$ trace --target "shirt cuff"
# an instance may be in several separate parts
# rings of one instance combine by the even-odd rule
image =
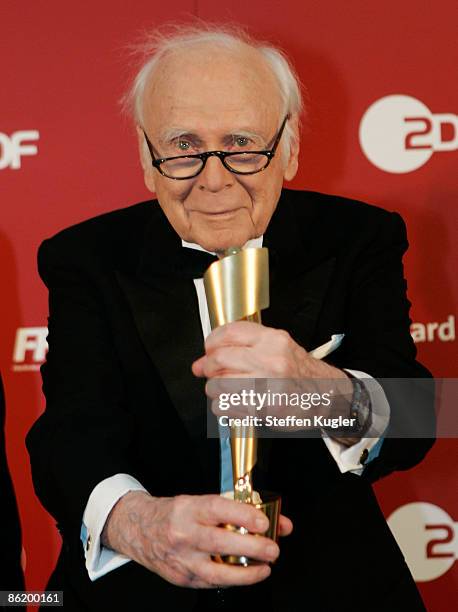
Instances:
[[[364,466],[361,462],[361,458],[366,456],[365,465],[377,457],[380,451],[383,441],[383,436],[389,423],[390,415],[390,409],[389,404],[383,389],[379,383],[368,374],[360,371],[352,370],[348,369],[347,371],[356,378],[361,379],[370,379],[371,384],[366,386],[370,397],[372,412],[372,418],[371,425],[365,437],[358,442],[349,447],[332,438],[327,435],[323,436],[323,440],[342,473],[349,471],[360,476],[363,472]]]
[[[83,544],[87,570],[91,582],[130,561],[129,557],[103,546],[100,539],[105,523],[110,512],[118,500],[127,493],[135,490],[146,491],[139,481],[127,474],[116,474],[100,482],[93,490],[88,500],[84,513],[80,537]]]

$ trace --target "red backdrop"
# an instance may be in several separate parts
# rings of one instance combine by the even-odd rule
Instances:
[[[457,377],[454,297],[457,291],[456,186],[458,92],[456,86],[456,29],[458,6],[455,0],[409,0],[374,3],[363,0],[251,1],[175,0],[171,9],[166,3],[137,0],[134,4],[116,0],[83,1],[76,5],[50,0],[44,3],[9,3],[2,7],[2,94],[0,98],[0,257],[2,282],[0,364],[6,387],[8,454],[21,512],[28,589],[43,589],[61,544],[53,522],[34,497],[24,436],[43,408],[38,368],[43,359],[47,308],[46,292],[36,273],[36,251],[40,242],[60,229],[90,216],[148,198],[137,159],[134,130],[120,115],[117,103],[132,73],[127,46],[145,30],[167,21],[199,18],[222,22],[232,20],[247,25],[252,33],[282,46],[293,60],[308,91],[308,114],[303,131],[300,171],[292,185],[355,197],[401,212],[407,222],[411,246],[405,264],[420,359],[439,377]],[[419,468],[393,475],[375,486],[381,505],[415,575],[429,610],[448,610],[458,587],[458,532],[454,519],[458,513],[456,470],[458,456],[456,440],[440,440]]]

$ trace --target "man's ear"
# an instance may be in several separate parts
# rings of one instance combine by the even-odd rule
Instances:
[[[284,179],[288,181],[292,180],[296,175],[298,168],[298,159],[300,147],[299,132],[299,124],[297,115],[293,115],[288,121],[292,133],[290,141],[290,149],[288,158],[284,173]]]
[[[136,127],[138,142],[139,155],[141,164],[143,169],[144,181],[146,186],[151,192],[155,193],[155,170],[152,164],[151,156],[148,147],[146,143],[145,136],[142,128],[138,124]]]

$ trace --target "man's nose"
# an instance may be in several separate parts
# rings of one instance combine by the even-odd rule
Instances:
[[[216,156],[210,156],[207,160],[204,168],[198,176],[198,188],[201,190],[206,190],[210,192],[217,192],[231,186],[234,182],[234,174],[225,168],[220,159]]]

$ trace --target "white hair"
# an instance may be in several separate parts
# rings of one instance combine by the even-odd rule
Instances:
[[[235,25],[215,25],[201,22],[197,25],[170,25],[162,29],[157,29],[147,36],[144,42],[135,48],[135,52],[141,53],[143,62],[133,81],[132,85],[121,101],[123,107],[138,125],[144,126],[144,98],[146,89],[149,82],[162,59],[171,52],[179,51],[189,47],[210,44],[233,50],[238,50],[244,46],[248,46],[258,51],[270,68],[278,85],[278,89],[283,110],[279,123],[287,114],[297,117],[298,122],[303,109],[303,104],[300,81],[292,65],[282,50],[270,44],[252,38],[242,27]],[[292,140],[299,138],[291,122],[287,122],[284,130],[283,147],[283,154],[288,157]]]

